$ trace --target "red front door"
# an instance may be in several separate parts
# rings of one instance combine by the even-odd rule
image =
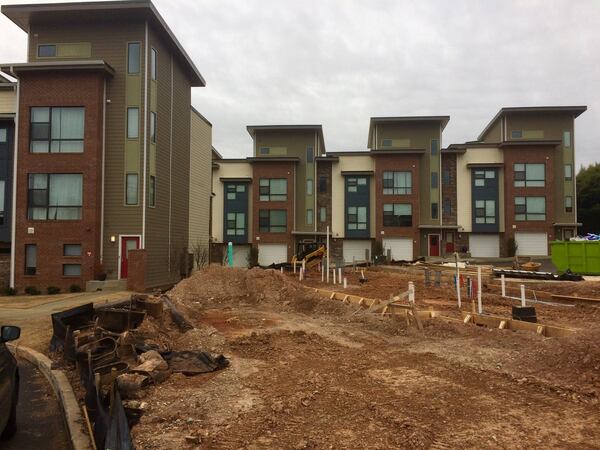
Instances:
[[[129,250],[134,250],[139,248],[140,241],[140,237],[121,237],[121,262],[120,260],[121,267],[120,278],[127,278],[128,274],[128,254]]]
[[[429,237],[429,256],[440,256],[440,242],[439,235],[435,234],[430,234]]]

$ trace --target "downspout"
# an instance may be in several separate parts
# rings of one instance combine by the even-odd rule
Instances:
[[[149,51],[148,42],[148,23],[146,20],[145,25],[145,44],[144,67],[145,71],[144,78],[144,129],[143,152],[143,176],[142,209],[142,226],[141,249],[145,249],[146,219],[146,193],[147,175],[146,171],[147,165],[147,142],[148,138],[147,134],[148,122],[148,112],[147,108],[148,102],[148,55]]]
[[[16,231],[17,181],[18,146],[19,126],[20,104],[20,81],[17,77],[16,92],[16,101],[15,126],[13,152],[13,177],[12,190],[11,221],[11,248],[10,271],[10,287],[15,288],[15,282],[16,236]],[[9,72],[14,73],[12,66]]]
[[[102,138],[102,156],[101,179],[101,212],[100,235],[100,263],[103,264],[103,249],[104,227],[104,215],[105,207],[104,203],[105,195],[105,160],[106,138],[106,104],[107,99],[106,90],[106,78],[104,81],[103,104],[103,111]]]

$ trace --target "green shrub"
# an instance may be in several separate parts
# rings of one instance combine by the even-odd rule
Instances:
[[[59,294],[61,290],[59,287],[53,286],[49,286],[47,289],[48,296],[49,295],[54,295]]]
[[[76,284],[72,284],[69,289],[70,292],[73,293],[77,293],[82,291],[82,289],[80,285]]]
[[[39,289],[37,287],[33,286],[27,286],[24,291],[28,294],[31,295],[38,295],[41,293]]]
[[[509,238],[507,242],[507,252],[509,257],[515,257],[518,246],[515,239],[513,238]]]
[[[254,246],[251,246],[248,256],[248,267],[252,268],[258,266],[258,260],[259,252],[258,247]]]
[[[8,287],[3,290],[3,294],[7,296],[12,296],[16,295],[17,292],[16,289],[15,289],[11,287]]]

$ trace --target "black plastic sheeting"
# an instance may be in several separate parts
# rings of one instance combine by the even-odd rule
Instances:
[[[169,369],[173,372],[177,372],[189,375],[212,372],[227,367],[230,361],[222,355],[214,356],[208,352],[198,351],[181,351],[177,352],[173,351],[162,354],[163,358],[169,363]]]

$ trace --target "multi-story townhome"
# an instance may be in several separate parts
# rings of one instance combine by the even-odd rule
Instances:
[[[0,75],[0,285],[9,271],[8,258],[4,257],[10,253],[11,243],[11,215],[13,171],[14,131],[14,125],[16,106],[16,83],[1,74]]]
[[[169,285],[178,280],[187,269],[190,236],[199,239],[202,233],[190,233],[190,208],[205,208],[209,201],[209,186],[194,185],[195,194],[204,199],[205,206],[190,201],[190,167],[197,167],[197,161],[190,154],[192,127],[196,114],[190,110],[191,87],[205,85],[204,79],[151,2],[147,0],[2,6],[2,12],[28,34],[27,63],[2,65],[2,70],[18,80],[16,118],[16,189],[13,193],[11,284],[18,288],[56,286],[65,289],[74,284],[84,287],[87,281],[105,276],[114,280],[127,278],[130,272],[129,251],[144,248],[147,262],[139,275],[146,287]],[[194,145],[194,151],[204,151],[209,171],[211,144]],[[194,129],[205,135],[198,142],[211,138],[201,124]]]
[[[537,256],[549,255],[549,241],[567,239],[577,234],[577,220],[574,158],[575,150],[574,119],[586,110],[586,106],[567,106],[563,107],[524,107],[502,108],[475,141],[449,147],[441,151],[450,168],[456,167],[455,176],[447,193],[457,201],[449,210],[447,222],[458,224],[457,249],[468,252],[475,257],[488,257],[507,256],[512,238],[517,246],[517,254]]]

